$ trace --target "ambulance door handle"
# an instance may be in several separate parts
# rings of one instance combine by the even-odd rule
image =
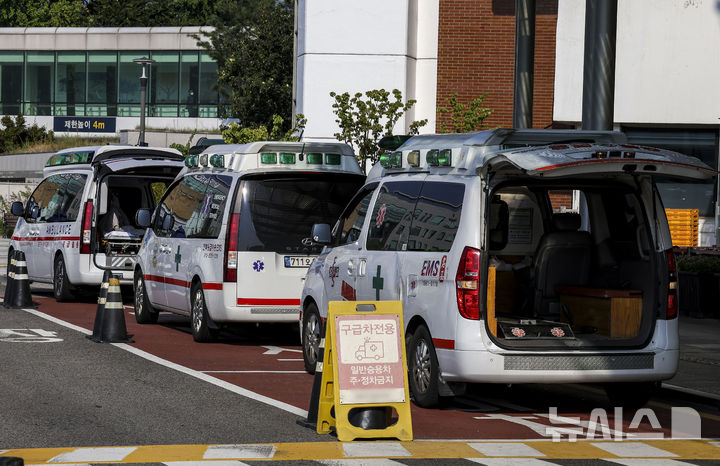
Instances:
[[[364,277],[366,274],[366,265],[367,261],[365,258],[361,258],[359,261],[358,274],[359,277]]]

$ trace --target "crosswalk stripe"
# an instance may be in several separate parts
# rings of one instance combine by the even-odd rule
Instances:
[[[639,458],[650,457],[656,458],[667,457],[677,457],[678,455],[661,449],[642,442],[593,442],[592,445],[616,456],[630,458],[635,457]]]
[[[343,449],[346,457],[404,457],[409,457],[413,455],[410,452],[397,442],[377,442],[365,443],[367,442],[351,443],[347,442],[343,444]]]
[[[613,459],[603,459],[605,461],[626,466],[695,466],[694,464],[672,459],[650,459],[646,458],[640,459],[619,459],[615,458]]]
[[[468,445],[485,456],[496,457],[543,457],[545,455],[539,451],[525,444],[513,442],[491,442],[485,443],[469,443]]]
[[[121,462],[129,455],[137,449],[137,447],[104,447],[102,448],[78,448],[73,451],[61,454],[50,459],[47,463],[91,462]]]
[[[202,459],[233,459],[237,458],[250,459],[268,459],[273,457],[275,452],[275,445],[215,445],[208,447]]]
[[[557,464],[548,461],[535,458],[465,458],[466,460],[487,466],[548,466],[555,465]]]

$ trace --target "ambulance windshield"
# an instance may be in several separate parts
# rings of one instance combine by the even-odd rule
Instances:
[[[241,202],[238,251],[270,251],[280,253],[319,253],[323,246],[310,244],[308,240],[313,224],[320,223],[332,224],[336,221],[345,205],[364,182],[364,177],[356,175],[331,173],[304,173],[289,173],[267,175],[245,179],[236,202]]]

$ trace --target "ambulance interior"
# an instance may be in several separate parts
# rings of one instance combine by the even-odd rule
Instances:
[[[136,255],[145,231],[135,223],[135,213],[140,209],[154,209],[166,188],[172,181],[172,177],[133,176],[123,175],[111,175],[103,178],[99,185],[98,204],[96,220],[95,251],[110,256],[119,256]]]
[[[511,185],[496,190],[488,206],[488,283],[486,297],[487,329],[500,346],[521,347],[559,347],[639,346],[646,341],[654,325],[653,310],[658,299],[658,257],[654,251],[647,218],[640,198],[627,186],[604,183],[579,185],[545,184]]]

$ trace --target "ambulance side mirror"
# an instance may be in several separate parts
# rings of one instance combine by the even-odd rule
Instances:
[[[152,213],[151,213],[150,209],[140,209],[136,212],[135,219],[135,223],[138,227],[143,228],[148,228],[151,223],[151,217]]]
[[[23,216],[24,214],[24,208],[22,203],[18,201],[16,201],[11,204],[11,213],[16,216]]]
[[[325,245],[330,244],[331,240],[331,229],[329,224],[313,224],[311,236],[312,240],[315,244],[321,244]]]

